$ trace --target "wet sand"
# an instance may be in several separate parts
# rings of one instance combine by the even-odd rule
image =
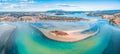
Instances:
[[[96,32],[84,34],[80,33],[81,32],[83,31],[81,30],[77,29],[79,30],[75,30],[63,31],[64,32],[68,34],[68,35],[63,36],[65,35],[56,35],[55,33],[51,33],[51,30],[48,30],[40,28],[39,30],[47,37],[50,39],[58,41],[66,42],[70,42],[79,41],[85,39],[94,35],[99,31],[97,30]]]

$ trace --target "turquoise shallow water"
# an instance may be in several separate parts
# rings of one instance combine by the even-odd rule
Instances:
[[[118,26],[113,25],[111,24],[107,21],[102,19],[98,19],[98,21],[96,22],[38,22],[26,23],[22,22],[10,23],[12,24],[17,26],[17,27],[13,35],[12,36],[11,40],[7,46],[4,51],[5,51],[5,54],[120,54],[120,27]],[[39,30],[32,26],[30,25],[39,26],[37,27],[46,29],[54,27],[56,27],[52,25],[56,25],[60,27],[61,28],[67,29],[71,29],[78,28],[78,27],[83,29],[83,28],[91,26],[89,27],[91,28],[83,32],[88,33],[91,31],[93,32],[99,29],[99,32],[95,35],[86,39],[82,40],[83,41],[71,42],[62,42],[49,39],[42,34]],[[65,26],[62,26],[63,25]]]
[[[42,26],[42,24],[52,24],[52,22],[47,22],[31,23],[16,23],[17,28],[15,34],[16,38],[15,43],[17,46],[17,47],[19,54],[106,54],[110,52],[111,53],[112,51],[110,50],[115,50],[113,49],[117,50],[117,48],[109,45],[113,44],[114,43],[110,43],[114,41],[115,42],[118,40],[112,38],[117,36],[118,38],[119,36],[119,31],[115,31],[118,29],[116,28],[112,25],[109,24],[109,22],[100,20],[101,21],[99,21],[93,25],[98,25],[94,27],[99,27],[98,29],[100,30],[97,34],[93,36],[88,38],[81,41],[73,42],[61,42],[52,40],[47,38],[37,29],[31,26],[32,25],[36,25],[37,27],[37,24],[40,28],[44,28]],[[74,24],[75,23],[70,23],[70,25]],[[54,23],[57,24],[61,24],[59,23]],[[116,53],[118,52],[116,51],[115,51]],[[96,29],[91,29],[94,30]],[[65,24],[67,24],[66,22]],[[47,29],[46,27],[45,29]],[[78,23],[79,25],[79,22]],[[52,25],[51,26],[52,28]]]

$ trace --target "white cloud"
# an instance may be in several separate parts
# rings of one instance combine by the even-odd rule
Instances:
[[[19,2],[21,3],[35,3],[35,1],[33,0],[25,0],[23,1]]]
[[[0,3],[0,11],[4,10],[5,11],[44,11],[52,9],[61,9],[70,11],[74,10],[78,11],[76,10],[102,10],[103,9],[104,10],[111,9],[119,7],[118,5],[114,6],[116,5],[108,7],[108,5],[101,5],[103,4],[99,5],[93,5],[95,6],[88,4],[79,4],[81,5],[77,4],[67,4],[69,3],[65,4],[59,4],[61,3],[52,4],[44,4],[46,3],[43,4],[39,3],[39,4],[33,0],[21,0],[21,2],[17,3],[10,3],[8,2]]]
[[[17,3],[4,2],[0,2],[0,10],[5,10],[14,9],[12,10],[17,9],[22,9],[27,8],[36,2],[33,1],[35,0],[13,0],[16,1],[22,1]],[[4,1],[14,1],[12,0],[1,0]]]
[[[14,4],[4,7],[6,9],[10,9],[17,8],[18,5]]]
[[[3,3],[1,4],[0,5],[0,11],[2,9],[6,10],[13,9],[20,9],[28,6],[28,4],[21,4],[23,3],[15,4],[7,3]]]
[[[1,0],[0,1],[4,2],[8,2],[13,1],[14,0],[2,0]],[[15,0],[14,1],[25,1],[23,2],[31,1],[29,0]]]
[[[65,4],[56,4],[56,6],[65,7],[77,7],[75,5]]]
[[[6,9],[11,9],[20,8],[25,5],[17,4],[10,4],[10,5],[3,7]]]
[[[35,3],[35,1],[33,0],[0,0],[0,3],[9,3],[13,2],[18,3]]]

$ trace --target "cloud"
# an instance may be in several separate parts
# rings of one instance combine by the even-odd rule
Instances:
[[[20,1],[16,3],[12,3],[8,1],[14,1],[12,0],[0,0],[3,1],[7,1],[5,2],[0,2],[0,10],[3,9],[8,9],[6,10],[13,9],[20,9],[28,7],[35,3],[35,1],[33,0],[13,0],[15,1],[13,2]]]
[[[10,9],[19,9],[24,8],[28,6],[28,4],[24,4],[20,3],[21,4],[17,4],[5,3],[7,4],[3,3],[0,5],[0,10],[3,9],[9,10]]]
[[[35,3],[35,0],[13,0],[15,1],[11,0],[0,0],[0,3],[13,3],[11,2],[18,3]]]
[[[33,0],[23,0],[25,1],[21,1],[20,3],[37,3]]]
[[[26,5],[16,4],[12,4],[7,6],[6,5],[5,9],[11,9],[20,8]]]
[[[5,7],[3,8],[7,9],[11,9],[16,8],[19,6],[15,4],[13,4]]]
[[[0,0],[2,2],[7,2],[14,1],[12,0]],[[23,1],[26,2],[31,0],[14,0],[15,1]]]
[[[63,4],[56,4],[56,6],[65,7],[77,7],[75,5]]]

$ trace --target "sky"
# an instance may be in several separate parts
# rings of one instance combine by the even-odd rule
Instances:
[[[0,11],[44,11],[56,9],[60,10],[73,11],[84,11],[99,10],[114,10],[115,9],[120,10],[120,6],[119,8],[120,4],[120,0],[0,0]]]

